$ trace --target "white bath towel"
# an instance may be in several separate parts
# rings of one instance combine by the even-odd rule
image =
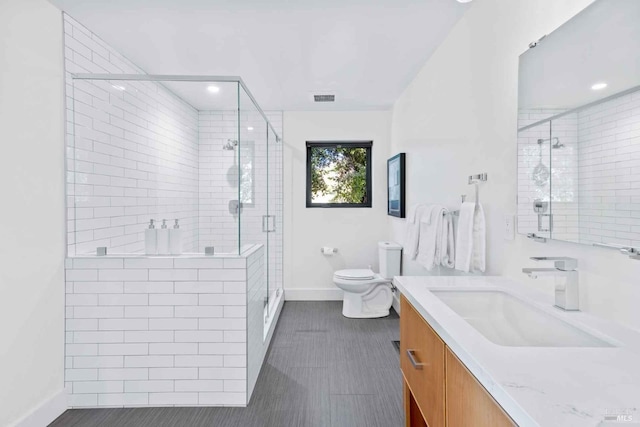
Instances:
[[[443,221],[441,229],[440,238],[439,264],[448,268],[454,268],[455,264],[455,252],[454,233],[452,217],[446,209],[443,213]]]
[[[425,205],[419,204],[412,207],[409,212],[407,219],[404,244],[405,256],[411,260],[415,260],[418,253],[418,249],[420,230],[420,218],[425,208]]]
[[[420,231],[418,249],[417,261],[428,270],[432,270],[440,262],[440,240],[443,218],[444,207],[437,205],[429,205],[424,209],[420,222]]]
[[[465,272],[469,272],[470,271],[473,248],[473,229],[476,204],[472,202],[466,202],[461,205],[456,239],[455,260],[455,269]]]
[[[476,204],[473,225],[473,248],[470,267],[472,272],[485,272],[486,266],[486,228],[484,211],[481,204]]]

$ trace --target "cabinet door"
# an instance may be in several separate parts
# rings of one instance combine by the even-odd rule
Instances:
[[[408,301],[402,295],[401,300],[400,333],[400,354],[401,368],[415,402],[420,409],[429,427],[444,427],[445,423],[445,344]]]
[[[405,422],[405,427],[428,427],[420,410],[417,404],[405,379],[403,381],[403,396],[404,400]]]
[[[446,415],[448,427],[510,427],[516,425],[471,373],[447,347],[446,352]]]

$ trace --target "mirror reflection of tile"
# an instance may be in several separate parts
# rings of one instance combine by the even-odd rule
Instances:
[[[587,244],[600,243],[639,247],[640,243],[640,143],[640,76],[632,65],[640,60],[640,27],[633,21],[640,13],[640,3],[628,0],[599,0],[520,57],[518,133],[518,231],[523,234],[534,233],[538,236]]]

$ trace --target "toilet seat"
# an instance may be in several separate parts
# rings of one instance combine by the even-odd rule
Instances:
[[[337,278],[347,280],[353,280],[364,281],[373,279],[376,275],[372,270],[368,269],[345,269],[343,270],[339,270],[334,273],[334,276]]]
[[[374,274],[373,278],[367,279],[346,279],[338,276],[334,274],[333,281],[336,285],[346,290],[349,290],[350,292],[361,293],[365,292],[375,285],[384,284],[390,284],[392,280],[384,278],[378,274]]]

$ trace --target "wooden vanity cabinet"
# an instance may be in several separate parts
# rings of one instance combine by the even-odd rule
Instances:
[[[421,410],[422,416],[429,427],[439,427],[445,425],[445,344],[407,300],[403,296],[401,300],[400,341],[400,361],[406,387],[411,395],[415,404],[415,408]],[[410,426],[421,424],[406,424]],[[413,409],[411,413],[415,416]]]
[[[476,379],[451,350],[447,346],[446,351],[446,414],[447,426],[453,427],[462,426],[479,426],[506,427],[515,426],[515,424],[480,383]]]
[[[476,379],[407,300],[403,295],[401,301],[400,332],[400,360],[404,383],[405,427],[504,427],[516,425]]]

